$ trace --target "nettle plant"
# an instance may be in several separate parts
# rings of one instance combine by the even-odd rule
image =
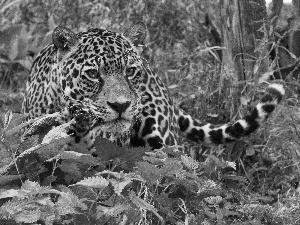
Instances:
[[[92,157],[82,146],[67,152],[61,150],[62,146],[69,141],[68,129],[72,121],[63,127],[55,128],[47,133],[44,129],[54,122],[50,116],[38,118],[34,126],[35,133],[17,146],[19,151],[26,150],[2,167],[0,171],[1,190],[0,195],[1,202],[0,213],[0,222],[16,224],[26,223],[37,224],[297,224],[299,212],[299,194],[290,192],[281,203],[274,206],[261,204],[258,197],[244,192],[247,183],[247,179],[234,173],[236,167],[235,163],[223,160],[212,155],[202,162],[197,161],[174,148],[153,151],[149,148],[133,148],[119,147],[107,140],[101,138],[97,139],[95,144],[97,152],[101,152],[101,159]],[[2,137],[1,142],[3,146],[12,146],[9,138],[17,133],[32,120],[25,124],[16,125],[21,118],[15,118],[9,111],[4,117],[1,128]],[[4,149],[0,153],[9,158],[16,149]]]

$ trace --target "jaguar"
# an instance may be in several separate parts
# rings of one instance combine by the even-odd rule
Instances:
[[[123,33],[117,33],[105,29],[91,28],[77,34],[65,27],[56,27],[51,38],[53,43],[45,47],[37,56],[33,63],[26,87],[26,93],[23,104],[23,112],[28,114],[31,119],[42,115],[60,112],[64,107],[67,98],[75,103],[84,108],[92,118],[81,124],[74,132],[75,142],[85,144],[92,151],[95,138],[100,136],[120,145],[137,146],[149,146],[153,149],[160,149],[166,146],[177,146],[179,134],[197,143],[218,144],[232,142],[252,133],[268,118],[285,94],[284,84],[279,82],[270,84],[260,101],[250,113],[237,121],[218,126],[207,123],[203,123],[187,114],[177,107],[170,96],[167,88],[159,77],[151,68],[147,62],[141,55],[147,33],[147,27],[142,21],[133,25]],[[72,120],[71,116],[65,120]],[[74,112],[69,114],[74,116]]]

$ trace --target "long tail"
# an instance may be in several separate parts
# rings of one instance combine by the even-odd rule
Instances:
[[[262,123],[262,122],[266,120],[275,109],[275,108],[282,99],[285,93],[284,85],[280,83],[274,83],[269,85],[264,95],[256,106],[250,114],[232,124],[227,124],[217,127],[210,124],[201,124],[190,116],[185,114],[181,110],[178,122],[181,131],[190,139],[198,143],[202,142],[210,144],[220,144],[234,141],[242,137],[250,134],[257,130]]]

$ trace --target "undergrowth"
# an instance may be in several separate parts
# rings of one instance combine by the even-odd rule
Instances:
[[[295,126],[298,116],[285,116],[292,110],[294,115],[298,115],[295,107],[286,105],[277,111],[267,126],[270,131],[263,127],[247,141],[242,141],[231,146],[232,152],[226,152],[227,148],[220,147],[204,152],[201,160],[196,160],[180,151],[175,147],[154,151],[149,148],[135,148],[119,147],[104,139],[98,138],[96,142],[96,152],[102,158],[93,158],[83,145],[66,152],[62,150],[62,146],[71,140],[66,131],[58,128],[47,134],[37,133],[21,143],[17,142],[20,130],[27,124],[20,123],[23,117],[8,112],[1,118],[1,155],[2,163],[0,181],[0,218],[1,224],[124,224],[285,224],[300,224],[299,193],[293,184],[297,179],[297,137],[287,144],[284,140],[292,134],[297,136],[298,132]],[[255,144],[262,138],[267,141],[262,144]],[[235,148],[239,148],[239,155],[234,157]],[[21,153],[17,158],[13,156],[17,150]]]

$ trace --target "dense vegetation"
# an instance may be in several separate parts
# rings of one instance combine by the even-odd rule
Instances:
[[[180,152],[175,153],[169,148],[153,152],[148,148],[121,148],[99,138],[96,145],[102,159],[94,158],[82,146],[69,152],[61,152],[61,146],[69,140],[64,130],[55,130],[48,134],[38,133],[20,144],[20,133],[22,129],[24,116],[20,114],[25,85],[33,58],[46,44],[51,43],[51,31],[59,24],[80,32],[88,27],[104,27],[111,30],[122,32],[132,23],[142,20],[147,24],[149,33],[146,44],[148,48],[143,54],[167,85],[172,95],[179,106],[201,120],[218,124],[238,119],[257,103],[259,93],[263,90],[268,72],[250,80],[242,81],[237,80],[237,76],[222,62],[216,48],[216,38],[206,20],[205,14],[220,28],[218,1],[194,0],[152,0],[146,1],[138,0],[122,1],[98,0],[85,1],[73,0],[56,1],[44,0],[20,0],[0,2],[0,58],[0,100],[1,108],[0,135],[0,224],[179,224],[240,224],[245,225],[276,224],[300,224],[299,167],[299,147],[300,143],[298,86],[293,77],[287,80],[287,97],[268,121],[265,126],[249,138],[224,146],[211,147],[199,145],[182,140],[181,145],[188,152],[193,152],[192,157]],[[264,36],[257,46],[257,52],[269,54],[259,50],[273,42],[273,32],[264,32]],[[279,20],[278,25],[286,25],[286,16],[292,9],[285,6],[283,17]],[[243,92],[236,93],[236,87],[240,81],[244,86]],[[22,157],[13,158],[17,149],[22,152],[26,150]],[[280,41],[275,41],[273,46],[278,47]],[[259,58],[269,57],[260,54]]]

